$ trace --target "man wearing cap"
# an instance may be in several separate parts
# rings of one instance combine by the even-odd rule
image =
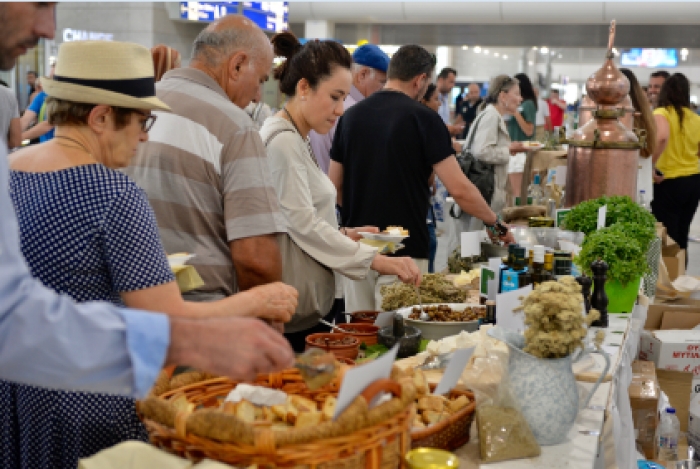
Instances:
[[[279,336],[261,321],[251,318],[227,318],[202,320],[171,317],[97,302],[77,304],[67,297],[45,287],[31,275],[21,253],[17,218],[9,196],[6,148],[0,146],[0,377],[8,380],[60,389],[104,392],[142,398],[147,394],[163,365],[185,364],[241,380],[253,379],[257,374],[277,371],[293,364],[293,354],[291,348],[275,341]],[[0,70],[11,70],[15,65],[17,57],[36,45],[40,38],[53,39],[55,27],[55,3],[37,2],[0,2]]]
[[[373,44],[366,44],[357,48],[353,54],[352,83],[349,95],[344,99],[344,111],[383,88],[387,80],[387,71],[390,59],[379,47]],[[309,135],[313,151],[319,165],[327,175],[330,163],[330,152],[337,123],[326,135],[320,135],[312,130]]]

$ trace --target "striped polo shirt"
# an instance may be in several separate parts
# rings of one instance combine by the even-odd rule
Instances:
[[[231,295],[238,290],[229,242],[243,238],[286,232],[286,224],[270,177],[265,148],[252,121],[245,111],[233,104],[215,80],[201,71],[190,68],[180,68],[167,73],[157,85],[157,96],[172,109],[172,113],[156,112],[157,120],[149,133],[149,141],[140,145],[137,155],[124,171],[146,192],[157,219],[160,236],[167,253],[187,252],[197,254],[188,264],[194,265],[206,284],[194,293]]]

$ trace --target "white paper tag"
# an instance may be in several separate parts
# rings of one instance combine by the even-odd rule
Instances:
[[[525,329],[524,314],[523,312],[514,313],[514,309],[518,308],[521,304],[520,297],[524,297],[531,293],[533,289],[532,284],[528,286],[509,292],[498,294],[496,301],[496,320],[498,326],[514,332],[523,333]]]
[[[565,186],[566,182],[567,170],[567,166],[557,166],[556,169],[555,180],[555,184],[559,185],[560,186]]]
[[[481,232],[461,232],[461,257],[471,257],[480,255],[481,251],[481,247],[480,243],[481,239]]]
[[[444,395],[451,391],[457,384],[463,371],[472,355],[476,347],[466,349],[458,349],[454,351],[452,357],[451,357],[443,375],[433,394],[438,395]]]
[[[391,370],[397,354],[399,346],[397,344],[385,354],[377,359],[362,365],[358,365],[349,369],[344,376],[338,396],[334,415],[333,419],[336,420],[341,413],[371,384],[376,381],[383,378],[389,378],[391,374]]]
[[[379,327],[381,330],[381,328],[389,326],[393,324],[393,319],[395,312],[393,311],[389,311],[385,312],[381,312],[375,320],[374,325]]]
[[[600,229],[605,227],[607,211],[607,205],[603,205],[605,206],[600,207],[598,213],[597,229]]]

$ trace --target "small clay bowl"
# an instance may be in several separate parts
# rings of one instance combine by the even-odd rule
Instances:
[[[416,327],[405,325],[405,336],[401,338],[397,357],[400,358],[404,358],[416,355],[419,351],[422,334],[420,330]],[[393,326],[388,326],[379,330],[378,335],[378,342],[390,349],[395,345],[397,339],[393,335]]]
[[[336,325],[336,329],[347,330],[347,334],[357,338],[362,343],[368,346],[377,344],[377,334],[379,327],[372,324],[360,323],[352,323],[348,324],[340,324]],[[350,332],[349,330],[354,330],[359,332]]]
[[[306,337],[306,349],[313,348],[318,348],[334,354],[338,358],[344,357],[353,360],[358,357],[360,341],[358,339],[347,334],[335,333],[314,333]],[[348,337],[351,339],[347,345],[325,345],[323,342],[319,343],[315,343],[315,340],[321,338],[321,339],[340,340]]]
[[[350,314],[351,318],[351,323],[361,323],[374,324],[377,317],[379,315],[379,311],[357,311]]]

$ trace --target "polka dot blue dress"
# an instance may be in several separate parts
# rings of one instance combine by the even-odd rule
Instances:
[[[46,173],[10,172],[10,193],[16,209],[21,233],[21,248],[32,274],[47,286],[80,302],[100,300],[123,306],[119,292],[139,290],[169,282],[174,280],[158,235],[157,224],[144,192],[125,175],[98,164],[92,164]],[[130,398],[90,393],[57,391],[0,380],[0,398],[3,410],[0,414],[0,468],[52,469],[77,467],[78,460],[126,440],[134,439],[147,441],[147,433],[135,413],[134,401]],[[80,340],[80,337],[65,337],[66,341]]]

